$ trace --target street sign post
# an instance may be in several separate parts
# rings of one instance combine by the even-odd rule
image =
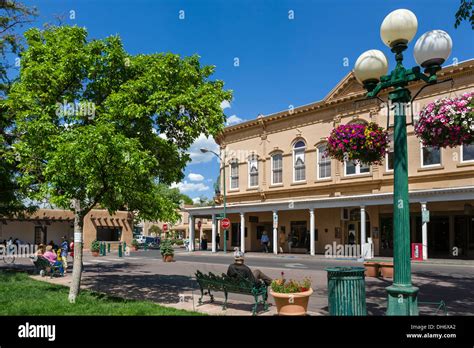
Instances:
[[[230,220],[227,218],[223,218],[221,221],[221,228],[225,230],[229,229],[231,224]]]
[[[430,221],[430,211],[428,210],[422,210],[422,223],[426,223]]]

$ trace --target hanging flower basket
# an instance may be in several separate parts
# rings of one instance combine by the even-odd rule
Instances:
[[[437,100],[425,106],[421,111],[415,126],[415,133],[422,141],[424,145],[431,146],[439,148],[454,147],[464,144],[470,144],[474,143],[474,116],[473,112],[474,106],[474,99],[473,101],[474,92],[470,92],[455,98],[445,98]]]
[[[388,132],[373,122],[368,124],[352,124],[340,125],[333,129],[328,139],[327,154],[331,157],[336,159],[342,162],[347,161],[357,161],[364,164],[380,164],[384,159],[387,150],[388,142]]]

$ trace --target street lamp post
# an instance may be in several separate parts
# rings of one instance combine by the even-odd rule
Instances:
[[[393,197],[394,231],[394,273],[393,284],[386,288],[388,295],[387,315],[418,315],[418,305],[417,298],[418,288],[413,286],[411,280],[410,239],[408,176],[408,172],[406,107],[411,101],[411,95],[407,85],[411,82],[421,80],[428,84],[434,84],[438,82],[436,72],[440,70],[443,63],[450,56],[452,41],[448,34],[440,30],[430,31],[421,36],[416,43],[414,49],[415,61],[425,69],[423,74],[419,66],[409,69],[403,67],[403,52],[416,33],[418,25],[416,16],[409,10],[400,9],[392,12],[383,21],[380,32],[383,41],[395,55],[396,67],[390,74],[386,75],[388,70],[388,63],[385,56],[381,51],[375,50],[366,51],[357,59],[354,69],[354,73],[358,81],[362,83],[367,91],[367,98],[375,98],[381,91],[389,89],[388,98],[394,106],[394,193]]]
[[[223,165],[223,205],[224,207],[223,218],[226,218],[226,179],[225,166],[225,162],[226,156],[224,150],[224,160],[222,160],[221,156],[215,152],[211,150],[205,148],[201,148],[200,151],[203,153],[207,153],[209,152],[215,155],[220,161]],[[223,250],[225,254],[227,251],[227,229],[224,229],[224,237]]]

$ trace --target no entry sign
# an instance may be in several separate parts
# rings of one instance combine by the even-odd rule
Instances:
[[[168,231],[168,224],[166,223],[164,224],[163,225],[163,231],[166,232]]]
[[[231,224],[229,219],[227,218],[223,218],[221,221],[221,228],[225,229],[229,229]]]

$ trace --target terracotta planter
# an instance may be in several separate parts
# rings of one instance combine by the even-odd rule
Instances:
[[[166,262],[172,262],[173,260],[173,255],[166,255],[163,257],[163,261]]]
[[[99,256],[99,251],[91,251],[92,255],[92,256],[97,257]]]
[[[365,274],[366,277],[378,277],[379,275],[379,263],[377,262],[371,262],[367,261],[369,262],[364,262],[364,265],[366,269]]]
[[[270,289],[270,293],[274,298],[277,309],[278,314],[284,316],[302,316],[306,315],[309,298],[313,291],[314,290],[310,289],[308,291],[296,293],[275,293]]]
[[[380,267],[381,275],[383,278],[393,278],[393,263],[391,262],[383,262],[379,263]]]
[[[132,246],[132,250],[134,251],[138,251],[138,247],[136,246]]]

